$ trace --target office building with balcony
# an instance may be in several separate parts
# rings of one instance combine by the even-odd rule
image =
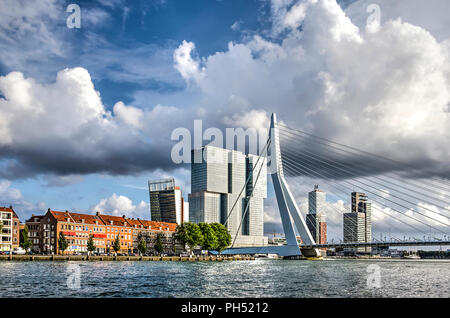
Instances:
[[[203,222],[209,223],[218,222],[226,225],[234,241],[236,237],[235,246],[256,246],[267,245],[267,238],[263,234],[263,218],[264,200],[267,196],[267,177],[266,158],[253,155],[246,155],[238,151],[229,150],[210,146],[206,146],[201,148],[192,150],[191,177],[191,192],[189,196],[189,220],[196,223]],[[247,178],[249,182],[245,188]],[[261,167],[261,172],[257,175]]]
[[[20,238],[20,221],[17,215],[12,206],[8,207],[0,207],[0,222],[2,225],[2,229],[0,233],[0,251],[9,251],[19,246]]]

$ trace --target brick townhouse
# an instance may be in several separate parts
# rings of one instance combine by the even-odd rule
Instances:
[[[75,213],[67,211],[64,212],[48,209],[47,214],[40,216],[33,215],[26,223],[29,229],[30,237],[33,243],[32,250],[38,253],[56,254],[60,253],[58,242],[58,238],[62,232],[68,241],[68,247],[65,253],[87,252],[87,243],[90,235],[92,234],[96,251],[100,253],[110,253],[114,252],[113,247],[115,238],[119,235],[120,245],[120,249],[119,253],[126,253],[137,252],[138,241],[139,233],[142,233],[142,237],[146,240],[148,249],[153,250],[158,233],[160,233],[165,253],[173,250],[173,237],[177,224],[134,219],[129,219],[124,216],[115,216],[97,213],[95,215]],[[181,246],[178,246],[177,251],[183,250]]]

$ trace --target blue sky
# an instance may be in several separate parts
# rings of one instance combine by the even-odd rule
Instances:
[[[270,2],[256,0],[244,1],[220,1],[201,0],[193,2],[181,1],[63,1],[53,3],[57,14],[52,20],[43,15],[48,29],[52,30],[65,50],[63,56],[57,56],[50,50],[45,59],[34,61],[32,57],[13,65],[4,60],[0,65],[0,75],[5,75],[12,71],[20,71],[27,77],[32,77],[46,83],[54,82],[55,71],[68,67],[82,67],[88,70],[107,110],[111,110],[116,102],[133,103],[135,99],[134,94],[141,92],[158,95],[149,105],[135,105],[142,108],[151,107],[160,102],[173,101],[177,92],[181,92],[184,100],[186,84],[173,67],[172,53],[183,40],[195,41],[198,55],[206,56],[226,49],[229,41],[238,42],[252,34],[271,27],[268,18],[270,10]],[[35,203],[42,202],[53,209],[87,211],[101,199],[108,197],[115,193],[126,196],[134,202],[148,201],[148,194],[145,189],[147,180],[159,177],[163,172],[155,173],[149,171],[134,175],[111,176],[107,174],[90,174],[76,177],[61,183],[57,180],[54,186],[46,174],[39,174],[32,177],[21,178],[13,181],[9,187],[19,189],[26,200]],[[132,57],[138,64],[155,59],[159,72],[166,72],[168,76],[144,74],[138,79],[109,76],[110,72],[118,73],[127,71],[123,58],[127,58],[128,53],[132,53]],[[81,9],[81,29],[68,29],[65,22],[70,13],[63,12],[69,3],[77,3]],[[182,185],[189,185],[185,174],[180,174]],[[24,218],[32,212],[36,213],[43,212],[24,210]],[[103,56],[111,58],[102,63]],[[21,43],[17,43],[16,50],[20,50]],[[92,57],[98,58],[93,65]],[[187,198],[187,190],[183,194]],[[183,108],[183,102],[178,107]]]
[[[276,111],[285,123],[346,144],[357,145],[364,139],[366,150],[420,165],[419,175],[449,177],[448,139],[450,106],[445,50],[448,46],[450,23],[445,15],[448,2],[437,0],[427,7],[415,0],[409,6],[384,0],[378,1],[381,8],[381,25],[376,32],[367,27],[369,0],[332,1],[258,0],[179,0],[130,1],[122,0],[72,1],[43,0],[39,2],[5,1],[0,6],[0,95],[5,101],[0,107],[0,114],[7,122],[6,128],[0,127],[0,204],[16,206],[23,221],[33,213],[43,213],[47,208],[85,212],[102,209],[106,212],[149,218],[147,179],[175,176],[186,198],[190,188],[189,165],[177,166],[170,161],[171,133],[177,127],[192,128],[193,119],[203,119],[205,127],[267,127],[270,112]],[[267,231],[280,231],[280,227],[270,183],[266,211]],[[68,29],[66,6],[75,2],[81,7],[81,29]],[[304,199],[307,191],[321,180],[304,180],[305,186],[298,195]],[[327,188],[330,204],[338,204],[339,197]],[[337,238],[340,228],[337,218],[329,217],[335,224]],[[399,83],[399,93],[385,83]],[[424,117],[431,128],[422,131]],[[377,172],[384,173],[387,167],[379,166]],[[430,102],[423,96],[436,96]],[[419,49],[412,43],[423,43]]]

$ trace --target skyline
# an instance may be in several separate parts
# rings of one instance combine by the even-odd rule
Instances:
[[[434,1],[434,5],[421,5],[419,0],[409,5],[377,1],[381,9],[381,25],[366,28],[368,1],[339,1],[340,7],[333,1],[323,1],[318,4],[307,1],[201,1],[197,4],[169,1],[140,2],[114,1],[77,1],[81,8],[81,29],[66,29],[67,3],[49,0],[24,6],[23,2],[5,1],[11,15],[0,9],[0,30],[2,55],[0,59],[0,114],[4,121],[0,133],[0,200],[18,207],[21,216],[49,208],[78,211],[97,210],[139,217],[150,216],[146,185],[148,179],[175,177],[186,198],[190,192],[189,167],[173,165],[170,161],[170,132],[177,127],[192,128],[193,119],[202,119],[208,127],[245,127],[266,128],[271,111],[277,111],[286,124],[326,138],[405,162],[416,167],[416,171],[400,170],[405,177],[415,179],[428,175],[449,178],[450,88],[448,19],[435,19],[449,9],[448,1]],[[281,228],[272,189],[264,209],[269,231]],[[332,206],[341,207],[345,204],[324,186]],[[300,177],[307,188],[321,182],[312,178]],[[374,174],[390,172],[389,166],[372,166]],[[307,195],[306,189],[298,189],[296,194],[302,205]],[[28,22],[16,26],[24,15]],[[389,224],[381,224],[380,229],[388,230]],[[418,48],[410,44],[416,41],[422,43]]]

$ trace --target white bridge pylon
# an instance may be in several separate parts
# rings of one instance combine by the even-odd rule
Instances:
[[[271,117],[271,122],[269,136],[271,142],[268,154],[268,171],[270,171],[275,192],[281,218],[287,244],[285,249],[289,250],[288,255],[302,255],[299,247],[295,233],[294,224],[298,233],[301,237],[303,244],[308,245],[314,245],[315,242],[300,211],[283,173],[282,156],[280,148],[278,127],[277,126],[277,118],[274,112]],[[305,256],[319,256],[320,254],[317,249],[301,250]],[[294,254],[290,253],[297,252]]]
[[[284,177],[282,161],[282,155],[280,150],[279,135],[277,124],[276,114],[274,112],[271,117],[271,122],[269,134],[270,144],[268,151],[268,157],[267,164],[268,171],[271,175],[277,201],[284,231],[287,245],[277,246],[246,247],[238,248],[230,248],[225,250],[222,254],[278,254],[281,256],[298,256],[303,255],[309,257],[313,257],[321,255],[317,248],[304,249],[300,249],[296,237],[295,228],[301,237],[303,244],[308,245],[314,245],[316,244],[310,232],[293,196],[288,184]]]

